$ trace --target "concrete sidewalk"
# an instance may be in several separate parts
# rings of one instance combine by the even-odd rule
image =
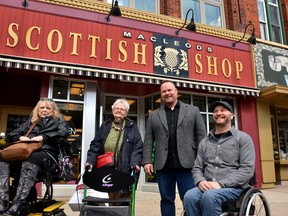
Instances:
[[[272,189],[263,189],[262,191],[265,196],[268,200],[271,211],[271,216],[288,216],[288,186],[277,186]],[[136,191],[135,214],[137,216],[160,216],[160,197],[159,193],[150,192]],[[79,216],[80,212],[72,211],[68,204],[68,200],[69,198],[62,197],[58,199],[67,201],[67,202],[63,207],[66,215],[71,216]],[[176,216],[181,216],[182,208],[182,204],[177,193],[176,204]]]

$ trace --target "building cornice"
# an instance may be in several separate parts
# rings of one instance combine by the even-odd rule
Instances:
[[[121,6],[121,12],[123,17],[131,19],[138,20],[170,27],[179,28],[183,25],[184,21],[183,19],[160,14],[153,13]],[[86,10],[93,11],[105,14],[109,15],[108,14],[111,8],[111,4],[106,3],[101,1],[93,0],[39,0],[40,2],[44,2],[54,4]],[[197,27],[197,32],[209,35],[218,37],[238,41],[243,35],[243,33],[237,32],[222,28],[212,27],[204,24],[196,23]],[[247,34],[243,41],[246,41],[250,36]]]

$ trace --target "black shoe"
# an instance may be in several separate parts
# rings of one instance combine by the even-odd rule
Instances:
[[[0,214],[1,214],[5,213],[8,209],[9,205],[9,202],[6,200],[0,200]]]
[[[27,216],[29,213],[29,204],[24,200],[18,200],[14,202],[13,203],[9,210],[5,212],[4,212],[3,216]]]

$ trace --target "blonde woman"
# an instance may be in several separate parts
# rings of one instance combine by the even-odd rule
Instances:
[[[46,98],[41,98],[33,110],[29,119],[18,128],[8,134],[6,138],[7,143],[11,143],[19,140],[24,141],[28,140],[43,141],[43,147],[38,151],[33,152],[28,158],[23,161],[18,161],[11,163],[6,162],[0,154],[0,213],[4,215],[19,215],[23,209],[25,209],[28,205],[26,200],[35,181],[37,175],[39,171],[44,169],[43,160],[45,158],[50,157],[47,152],[56,159],[58,158],[59,150],[59,145],[67,145],[67,138],[69,133],[67,124],[64,118],[60,113],[56,103],[52,99]],[[17,192],[9,209],[9,181],[11,166],[14,172],[17,167],[21,167],[19,183],[17,187]],[[29,129],[34,123],[35,125],[28,136],[25,135]]]

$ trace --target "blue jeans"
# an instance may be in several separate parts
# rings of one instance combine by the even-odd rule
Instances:
[[[191,170],[187,169],[172,169],[168,170],[163,170],[157,171],[157,180],[158,182],[161,199],[160,205],[161,207],[161,215],[164,216],[175,216],[176,212],[175,210],[176,184],[177,182],[177,186],[180,198],[183,201],[184,196],[187,191],[194,187],[195,187],[194,182],[192,176]]]
[[[200,191],[198,187],[195,187],[187,192],[184,197],[184,205],[186,213],[187,216],[217,216],[221,215],[222,211],[221,207],[223,203],[229,200],[237,200],[243,190],[242,188],[230,188],[212,189],[204,192]]]

